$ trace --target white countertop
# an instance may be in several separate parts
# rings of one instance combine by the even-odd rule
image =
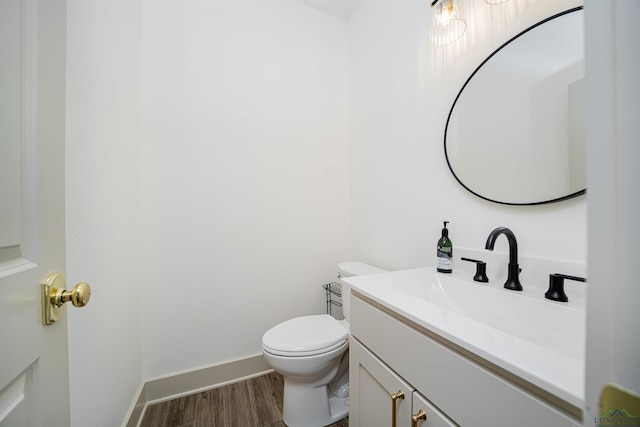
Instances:
[[[583,302],[569,303],[558,303],[544,299],[543,295],[505,290],[495,284],[487,285],[474,282],[460,275],[438,273],[431,267],[344,278],[354,289],[403,317],[423,327],[579,408],[583,408],[584,398],[586,317]]]

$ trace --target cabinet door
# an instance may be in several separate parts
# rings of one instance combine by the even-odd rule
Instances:
[[[355,339],[351,337],[350,342],[350,406],[349,423],[350,427],[387,427],[391,426],[406,427],[411,426],[411,413],[412,387],[404,381],[378,359]],[[404,398],[398,398],[394,400],[392,396],[399,392],[403,393]],[[393,405],[395,409],[396,421],[394,425],[392,417]]]
[[[422,411],[424,412],[424,416],[414,421],[412,427],[453,427],[458,426],[436,408],[423,396],[418,392],[414,390],[412,398],[412,412],[413,416],[417,416]]]

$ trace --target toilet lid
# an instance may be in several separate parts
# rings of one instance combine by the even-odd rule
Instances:
[[[325,314],[299,317],[288,320],[275,326],[266,332],[263,337],[263,346],[268,352],[279,355],[296,356],[304,356],[325,353],[341,346],[347,341],[348,335],[347,329],[331,316]]]

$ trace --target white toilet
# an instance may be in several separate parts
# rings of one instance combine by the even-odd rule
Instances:
[[[327,314],[304,316],[291,319],[274,326],[263,335],[262,342],[263,353],[266,361],[274,370],[284,376],[284,398],[283,419],[288,427],[319,427],[331,424],[347,416],[349,388],[348,381],[348,341],[350,310],[349,301],[350,287],[344,282],[340,280],[342,287],[342,306],[345,319],[339,321]],[[386,270],[358,262],[346,262],[338,264],[339,278],[384,272]]]

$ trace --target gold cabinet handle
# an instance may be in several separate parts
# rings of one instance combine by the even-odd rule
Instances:
[[[392,427],[396,427],[396,420],[397,400],[400,399],[404,399],[404,393],[401,389],[396,393],[391,395],[392,405]]]
[[[416,415],[412,415],[412,427],[418,427],[418,422],[422,420],[426,420],[427,419],[427,415],[425,411],[421,409],[420,409]]]
[[[42,281],[42,319],[43,325],[49,325],[60,319],[64,314],[66,310],[65,303],[70,302],[76,307],[82,307],[89,303],[91,293],[91,289],[89,284],[82,282],[75,285],[71,291],[65,290],[66,286],[66,279],[64,275],[60,273],[51,273]]]

